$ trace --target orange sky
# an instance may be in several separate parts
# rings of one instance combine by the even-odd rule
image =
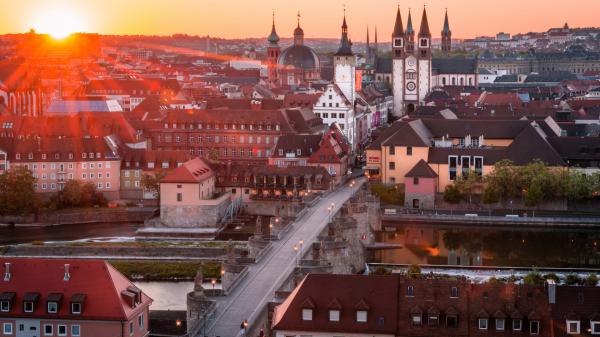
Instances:
[[[76,16],[80,18],[73,29],[106,34],[152,34],[167,35],[178,33],[218,36],[227,38],[250,37],[262,37],[268,35],[270,28],[271,10],[275,9],[277,26],[280,36],[290,36],[295,25],[297,11],[301,11],[301,22],[307,37],[339,37],[344,4],[346,4],[350,35],[354,41],[364,41],[366,26],[378,25],[381,41],[389,40],[398,1],[394,0],[44,0],[2,0],[3,5],[0,14],[0,33],[25,32],[32,27],[43,33],[41,22],[47,13],[70,12],[70,17]],[[562,26],[566,20],[572,26],[599,26],[600,0],[478,0],[404,0],[399,2],[406,22],[407,8],[412,7],[416,13],[416,24],[418,28],[423,3],[427,4],[431,29],[435,38],[442,29],[444,7],[448,7],[453,37],[467,38],[479,35],[491,35],[503,30],[512,33],[545,30],[550,27]]]

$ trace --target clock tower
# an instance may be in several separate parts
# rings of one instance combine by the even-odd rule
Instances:
[[[356,58],[352,51],[352,45],[348,37],[348,27],[346,21],[345,12],[342,27],[342,32],[339,50],[334,55],[334,81],[348,100],[353,105],[355,100],[356,94],[355,72],[356,64]]]
[[[392,39],[393,60],[392,63],[392,76],[394,100],[394,115],[398,117],[411,113],[422,103],[430,90],[431,82],[431,37],[427,20],[426,11],[424,10],[421,24],[421,28],[416,41],[411,12],[409,11],[406,32],[403,29],[400,11],[398,8]]]

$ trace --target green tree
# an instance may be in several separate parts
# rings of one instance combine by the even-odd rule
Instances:
[[[415,264],[411,264],[407,269],[407,276],[410,278],[420,278],[422,273],[421,267],[419,265]]]
[[[17,166],[0,175],[0,214],[15,215],[23,215],[30,214],[37,211],[40,201],[39,197],[36,193],[34,187],[36,180],[28,169],[21,166]]]
[[[594,176],[589,176],[585,174],[576,171],[572,171],[568,173],[565,189],[565,197],[569,200],[575,201],[585,199],[591,197],[594,190],[596,184],[595,180],[598,179]]]
[[[565,283],[568,285],[577,285],[581,283],[581,280],[578,275],[574,274],[567,274],[565,278]]]
[[[598,278],[596,274],[589,274],[585,281],[585,285],[588,286],[596,286],[598,282]]]
[[[469,171],[467,174],[459,176],[455,182],[455,185],[463,196],[467,196],[470,205],[472,202],[472,198],[475,193],[477,188],[481,185],[482,181],[482,177],[474,171]]]
[[[494,184],[487,184],[485,185],[482,197],[482,202],[485,204],[491,204],[496,203],[500,201],[500,197],[499,192]]]
[[[521,194],[521,185],[519,181],[519,175],[515,166],[510,160],[503,160],[496,163],[493,170],[486,178],[487,188],[492,189],[489,191],[494,191],[499,201],[504,202]]]
[[[459,204],[463,197],[459,188],[454,184],[449,184],[451,185],[447,185],[444,191],[443,197],[445,202],[452,204]]]
[[[534,268],[534,270],[527,274],[524,278],[524,283],[528,285],[535,286],[543,285],[544,283],[544,279],[540,273],[536,270]]]
[[[143,174],[141,181],[141,183],[144,189],[151,192],[157,201],[158,205],[160,205],[160,181],[166,177],[167,173],[165,170],[159,170],[154,172],[154,174]]]
[[[78,181],[74,180],[70,180],[65,183],[64,189],[59,193],[60,199],[58,203],[59,206],[74,207],[81,205],[82,197],[82,184]]]
[[[526,205],[530,207],[534,207],[544,200],[544,196],[543,188],[540,184],[539,182],[532,184],[526,192],[525,201]]]

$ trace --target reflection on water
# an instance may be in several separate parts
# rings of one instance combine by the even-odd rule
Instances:
[[[600,252],[597,245],[600,240],[600,231],[544,231],[505,229],[490,229],[489,227],[461,229],[450,229],[446,227],[403,225],[393,232],[377,233],[380,242],[403,245],[401,249],[379,251],[374,254],[375,262],[407,264],[426,264],[475,266],[482,265],[486,266],[559,267],[600,267]]]
[[[186,297],[189,292],[193,290],[193,282],[145,282],[141,281],[139,282],[134,282],[136,286],[153,299],[154,301],[150,308],[153,310],[186,310]]]
[[[22,227],[12,228],[0,227],[0,244],[9,244],[28,243],[34,241],[67,241],[99,237],[132,237],[141,224],[120,224],[84,224],[38,227]]]

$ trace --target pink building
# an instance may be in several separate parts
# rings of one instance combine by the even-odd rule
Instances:
[[[76,337],[81,336],[99,337],[110,336],[144,337],[148,335],[148,316],[151,299],[107,262],[96,260],[69,260],[47,259],[0,258],[0,269],[4,269],[0,275],[0,330],[3,336],[25,337],[54,336]]]
[[[437,183],[438,176],[434,170],[429,165],[426,161],[421,159],[413,168],[406,173],[404,182],[405,184],[405,204],[409,207],[418,209],[421,208],[430,209],[434,208]]]
[[[45,137],[34,139],[0,138],[0,173],[5,169],[18,166],[23,166],[29,169],[37,180],[34,186],[37,192],[45,194],[55,193],[63,189],[65,184],[69,180],[79,180],[83,182],[91,182],[96,186],[97,190],[103,193],[108,200],[119,199],[120,181],[120,167],[121,161],[109,139],[100,137],[76,138],[63,138]]]

